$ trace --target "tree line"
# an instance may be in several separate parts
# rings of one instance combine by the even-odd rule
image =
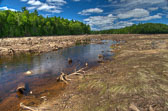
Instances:
[[[146,23],[144,24],[137,24],[137,25],[135,24],[131,26],[119,29],[101,30],[103,31],[92,31],[92,34],[167,34],[168,32],[168,25],[159,23]]]
[[[0,11],[0,37],[14,37],[33,36],[41,36],[60,35],[70,35],[89,34],[91,31],[90,26],[83,23],[79,21],[65,19],[60,17],[44,17],[41,15],[39,15],[37,10],[33,10],[35,11],[31,13],[25,8],[27,7],[23,7],[21,11],[12,11],[8,10]]]

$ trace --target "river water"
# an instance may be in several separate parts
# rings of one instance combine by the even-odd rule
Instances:
[[[56,79],[55,78],[62,72],[68,74],[79,68],[84,67],[86,62],[90,65],[88,66],[91,67],[99,64],[98,61],[99,60],[98,55],[101,54],[105,57],[105,60],[111,59],[111,58],[113,54],[110,50],[111,50],[110,47],[112,44],[116,44],[116,41],[108,40],[104,40],[103,39],[102,44],[91,44],[75,46],[74,47],[62,49],[58,51],[45,53],[43,54],[34,56],[30,55],[23,55],[15,56],[9,59],[7,59],[3,57],[0,58],[0,101],[1,105],[0,106],[0,110],[11,110],[12,106],[14,110],[14,108],[16,103],[20,103],[19,102],[24,99],[18,99],[18,97],[15,90],[17,87],[19,83],[24,83],[28,85],[30,90],[33,91],[34,96],[35,95],[39,95],[43,92],[39,92],[41,87],[42,91],[46,93],[50,89],[44,90],[44,89],[50,87],[45,85],[48,84],[55,84]],[[27,71],[32,71],[32,75],[27,77],[24,73]],[[68,58],[71,58],[73,62],[70,65],[68,62]],[[5,105],[9,103],[11,107],[6,109]],[[58,88],[53,88],[56,89]],[[38,92],[37,94],[36,91]]]

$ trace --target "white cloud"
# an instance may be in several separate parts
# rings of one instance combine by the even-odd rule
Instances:
[[[166,7],[162,7],[163,10],[168,10],[168,7],[164,6]]]
[[[45,3],[44,3],[39,7],[38,6],[37,10],[41,10],[54,13],[60,13],[61,11],[58,7],[51,5],[49,5]]]
[[[33,7],[27,7],[28,10],[32,10],[36,8],[37,7],[31,6]]]
[[[115,23],[113,26],[113,28],[117,29],[122,28],[133,25],[134,23],[127,21],[122,21]]]
[[[158,14],[155,15],[142,18],[131,19],[133,20],[131,21],[148,21],[154,19],[161,19],[163,17]]]
[[[22,2],[26,2],[27,1],[27,4],[31,5],[26,9],[31,10],[36,9],[42,11],[50,12],[54,13],[58,13],[62,12],[62,10],[61,6],[65,5],[67,2],[64,0],[46,0],[45,2],[39,1],[41,0],[21,0]]]
[[[155,15],[151,16],[148,10],[142,9],[137,9],[139,8],[135,9],[116,15],[110,14],[109,14],[106,16],[92,16],[86,19],[84,19],[84,21],[85,23],[90,25],[93,31],[94,30],[101,30],[114,29],[123,28],[127,26],[130,26],[134,24],[133,22],[138,21],[147,21],[155,19],[161,19],[162,17],[163,16],[159,13]],[[121,21],[121,19],[130,19],[126,21]]]
[[[27,3],[31,5],[42,5],[43,3],[42,2],[33,0],[29,0]]]
[[[38,9],[39,10],[46,10],[55,9],[56,7],[55,6],[51,6],[45,3],[46,4],[42,4]]]
[[[55,10],[48,10],[48,12],[57,13],[61,13],[62,11],[58,9],[53,9]]]
[[[147,10],[143,9],[137,9],[139,8],[135,9],[134,9],[124,13],[120,14],[118,14],[118,18],[122,19],[133,18],[144,17],[149,16],[149,12]]]
[[[83,10],[77,14],[84,15],[90,15],[92,13],[102,13],[104,11],[102,9],[98,8],[90,8],[92,9],[87,9]]]
[[[99,6],[101,7],[108,8],[106,7],[113,9],[111,10],[110,10],[106,13],[111,13],[115,15],[116,14],[124,13],[128,11],[132,10],[136,8],[143,9],[147,9],[152,8],[151,10],[147,10],[149,11],[156,10],[156,7],[160,8],[165,7],[168,3],[168,1],[166,0],[108,0],[110,3],[107,5]],[[154,8],[155,6],[155,10]],[[118,2],[115,2],[116,1]]]
[[[46,0],[49,4],[53,4],[59,6],[57,5],[61,6],[67,3],[65,0]]]
[[[168,6],[167,7],[168,1],[166,0],[108,0],[108,2],[111,2],[108,5],[98,6],[104,8],[109,8],[109,11],[105,13],[108,14],[113,14],[116,19],[113,23],[113,25],[109,25],[113,28],[114,27],[124,27],[138,21],[148,21],[156,19],[160,19],[167,14]],[[162,9],[165,10],[160,13],[154,14],[155,13],[151,11],[153,11],[160,10],[158,9]],[[128,21],[122,21],[122,19],[126,19]],[[94,26],[93,28],[95,28]]]
[[[165,3],[165,0],[120,0],[117,2],[116,3],[120,3],[120,5],[133,7],[136,6],[149,5],[147,6],[151,5],[163,3]],[[110,2],[114,3],[114,1],[118,1],[116,0],[107,0]]]
[[[118,19],[117,18],[111,14],[110,14],[106,16],[92,16],[86,19],[84,19],[84,23],[85,22],[91,26],[92,30],[104,30],[108,29],[121,28],[128,26],[134,25],[132,24],[134,23],[127,21],[122,21],[116,22],[114,21]]]
[[[0,7],[0,10],[6,10],[17,11],[16,9],[9,8],[5,6],[6,7]]]
[[[88,24],[92,26],[97,25],[97,26],[101,26],[113,23],[116,18],[111,14],[107,15],[109,16],[92,16],[86,19],[83,20]]]

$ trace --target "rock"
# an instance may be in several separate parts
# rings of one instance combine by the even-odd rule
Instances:
[[[99,63],[105,63],[101,60],[96,61]]]
[[[7,70],[8,66],[7,65],[4,66]]]
[[[43,38],[38,39],[41,40],[43,40]]]
[[[31,92],[30,90],[30,94],[33,94],[32,90]]]
[[[104,59],[104,56],[101,54],[99,54],[98,57],[100,59]]]
[[[86,68],[88,65],[87,61],[85,64]]]
[[[71,64],[72,63],[72,59],[70,58],[68,58],[68,63]]]
[[[25,75],[29,76],[33,74],[32,71],[28,71],[24,73]]]
[[[29,41],[32,39],[30,38],[26,39]]]

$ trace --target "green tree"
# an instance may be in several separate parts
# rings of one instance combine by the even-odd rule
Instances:
[[[41,15],[39,15],[37,10],[33,10],[35,11],[31,13],[25,8],[27,7],[23,7],[21,13],[20,11],[16,12],[15,12],[8,10],[4,11],[0,11],[0,37],[14,37],[19,36],[17,37],[28,36],[36,36],[53,35],[57,35],[82,34],[90,33],[90,26],[78,21],[70,21],[67,19],[66,19],[59,17],[46,17],[46,18]]]

